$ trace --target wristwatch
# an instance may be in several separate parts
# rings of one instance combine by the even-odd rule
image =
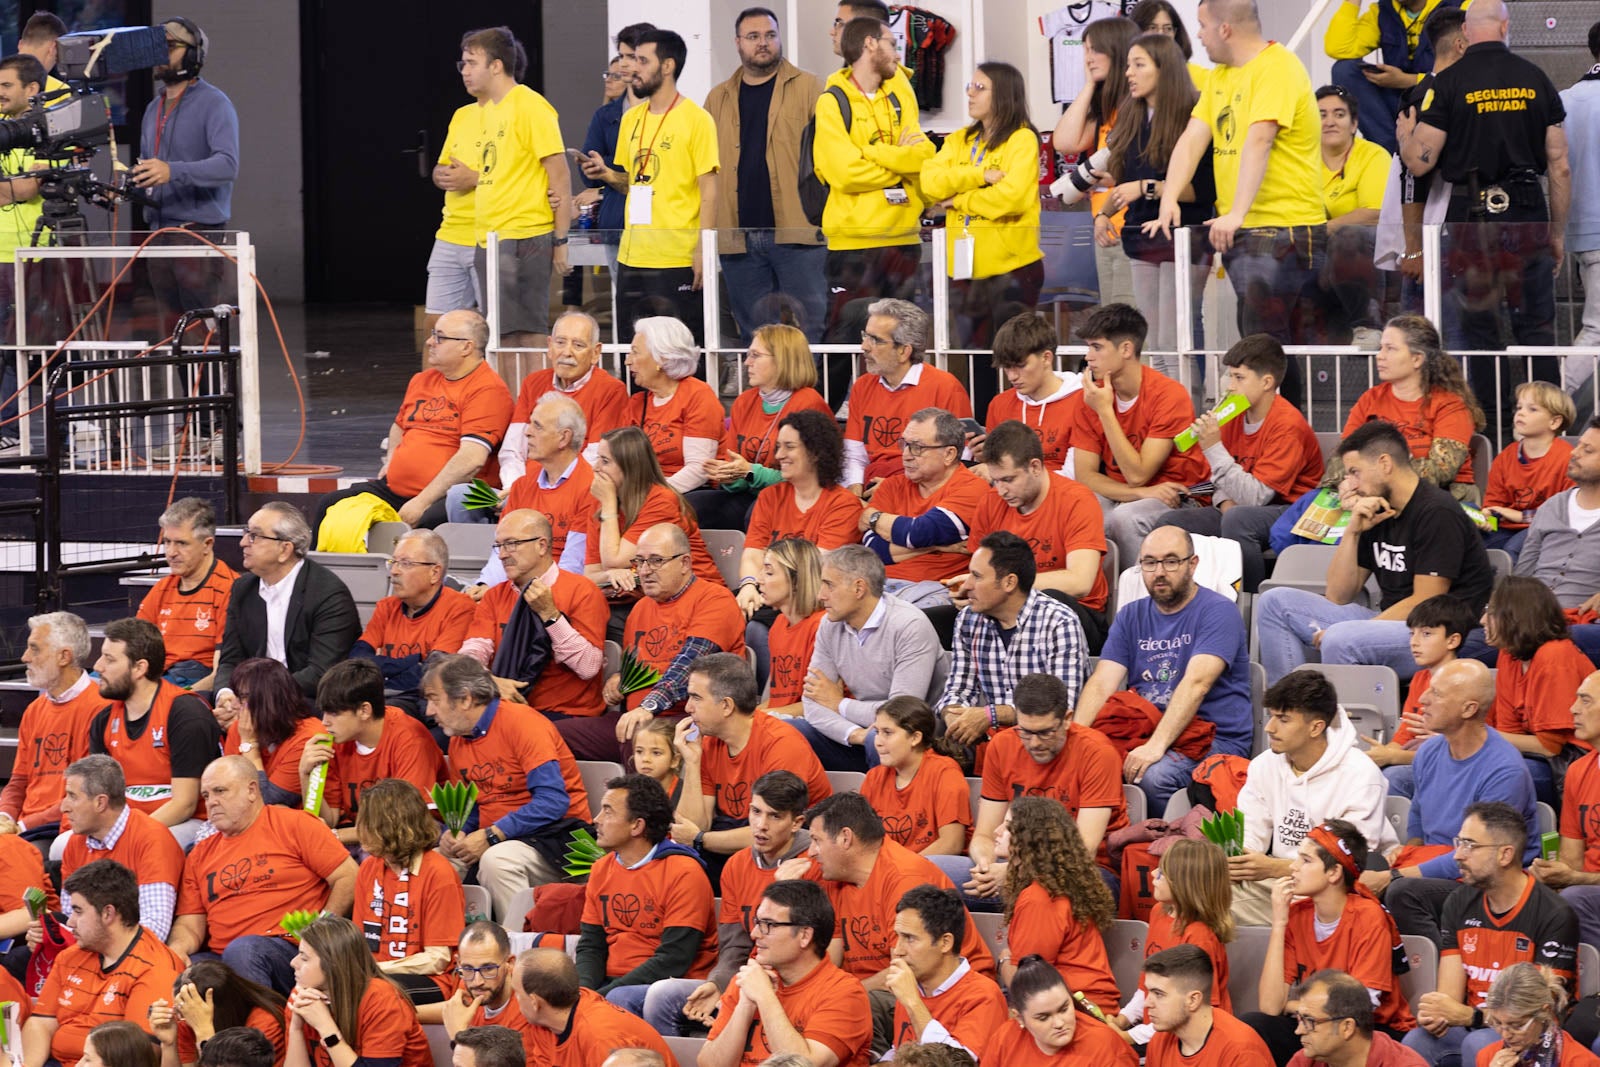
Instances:
[[[254,750],[255,746],[254,742],[242,741],[238,745],[240,753],[248,753]]]
[[[880,510],[874,510],[868,514],[867,519],[868,529],[876,534],[876,525],[884,513]]]
[[[336,1047],[341,1044],[343,1040],[341,1035],[337,1031],[322,1038],[322,1043],[325,1048],[331,1049]]]
[[[1156,188],[1157,184],[1155,180],[1144,180],[1143,187],[1143,198],[1147,200],[1154,200],[1158,199]]]
[[[554,247],[566,246],[569,242],[569,237],[555,237],[552,242]]]

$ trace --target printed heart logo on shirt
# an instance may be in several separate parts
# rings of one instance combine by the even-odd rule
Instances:
[[[219,872],[219,881],[225,889],[234,892],[242,890],[247,883],[253,865],[249,859],[243,859],[235,863],[227,865]]]
[[[870,947],[870,939],[876,931],[876,926],[869,916],[857,916],[849,919],[848,926],[852,939],[856,945],[865,948]]]
[[[632,928],[640,912],[640,900],[635,894],[620,894],[612,897],[610,909],[621,925]]]
[[[883,820],[884,830],[899,843],[903,845],[910,845],[914,828],[913,819],[907,814],[885,816]]]
[[[648,658],[657,659],[663,656],[667,649],[672,636],[672,628],[663,624],[654,628],[647,632],[640,635],[638,646],[641,652]]]
[[[802,673],[808,662],[799,654],[783,654],[771,656],[771,673],[774,678],[791,679]]]
[[[900,438],[905,424],[904,420],[898,417],[883,417],[870,418],[869,438],[873,443],[887,448],[895,445]]]
[[[66,762],[70,747],[71,735],[65,732],[50,734],[44,739],[42,748],[47,764],[54,766]]]
[[[499,770],[498,764],[492,763],[477,763],[468,769],[466,776],[467,780],[476,783],[480,786],[480,791],[486,786],[492,784]]]
[[[672,443],[673,439],[672,429],[668,424],[656,422],[648,422],[642,427],[655,450],[659,453]]]
[[[719,807],[733,819],[746,819],[749,800],[749,785],[744,782],[736,782],[725,785],[718,783],[716,787],[719,799]]]

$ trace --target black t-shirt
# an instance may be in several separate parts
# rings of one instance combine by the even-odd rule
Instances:
[[[740,227],[770,229],[776,226],[766,148],[769,111],[776,81],[775,76],[759,85],[750,85],[741,81],[739,93],[740,139],[738,169],[738,218]]]
[[[1450,582],[1449,594],[1468,603],[1475,619],[1483,612],[1494,578],[1481,536],[1454,497],[1430,482],[1422,480],[1402,511],[1359,536],[1358,564],[1375,574],[1381,592],[1380,607],[1384,610],[1412,595],[1416,575],[1444,577]]]
[[[1425,204],[1429,196],[1433,174],[1414,175],[1402,160],[1400,165],[1401,185],[1401,202],[1409,204]],[[1428,73],[1414,86],[1403,93],[1399,113],[1413,112],[1413,118],[1419,115],[1426,99],[1433,86],[1434,74]]]
[[[1545,140],[1547,128],[1564,122],[1565,112],[1559,94],[1546,74],[1533,63],[1510,52],[1502,42],[1484,42],[1470,46],[1458,61],[1435,76],[1430,99],[1426,97],[1418,121],[1445,131],[1446,141],[1437,168],[1443,179],[1460,184],[1476,169],[1480,187],[1504,182],[1520,172],[1546,172]]]
[[[1496,915],[1490,912],[1484,890],[1463,884],[1447,897],[1442,910],[1440,929],[1442,936],[1441,955],[1459,954],[1467,974],[1467,1005],[1480,1009],[1492,980],[1513,963],[1528,962],[1552,968],[1574,992],[1576,985],[1576,946],[1580,931],[1574,911],[1556,892],[1530,877],[1524,893],[1507,915]]]
[[[1215,217],[1215,186],[1212,162],[1212,148],[1209,142],[1191,180],[1195,191],[1194,202],[1179,202],[1181,226],[1196,228],[1191,238],[1192,255],[1197,258],[1211,249],[1203,224],[1205,220]],[[1158,216],[1160,200],[1147,200],[1140,197],[1127,205],[1121,237],[1125,253],[1133,258],[1154,262],[1172,262],[1172,243],[1169,238],[1145,236],[1139,227]],[[1165,180],[1166,166],[1153,164],[1143,157],[1151,134],[1151,123],[1147,121],[1129,147],[1123,166],[1121,181]]]

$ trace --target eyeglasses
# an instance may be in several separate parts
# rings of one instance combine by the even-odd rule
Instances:
[[[769,31],[765,33],[751,33],[740,35],[739,39],[747,44],[774,43],[778,41],[779,37],[778,33]]]
[[[455,66],[458,72],[462,72],[469,67],[477,67],[482,65],[477,59],[470,60],[460,60],[456,61]]]
[[[550,541],[545,537],[530,537],[532,538],[512,539],[493,542],[491,546],[496,553],[503,554],[513,551],[522,545],[542,541]]]
[[[240,538],[241,543],[251,542],[259,540],[267,540],[281,542],[289,542],[291,539],[263,532],[247,527],[241,535]]]
[[[897,443],[898,450],[918,458],[930,450],[947,447],[955,447],[932,443],[921,443],[902,438]]]
[[[965,86],[965,91],[975,93],[985,91],[991,88],[987,84],[979,82],[968,82]]]
[[[1145,573],[1154,573],[1158,568],[1169,573],[1175,572],[1196,557],[1191,556],[1183,558],[1169,557],[1158,560],[1146,558],[1141,558],[1138,562],[1139,569]]]
[[[1503,847],[1494,843],[1484,842],[1477,842],[1471,839],[1457,836],[1452,839],[1453,850],[1470,853],[1476,849]]]
[[[779,921],[762,918],[755,918],[752,923],[753,930],[763,936],[769,936],[775,928],[791,928],[804,926],[809,924],[786,921]]]
[[[453,342],[466,342],[470,340],[469,338],[448,336],[442,334],[436,329],[430,333],[430,339],[435,343],[440,343],[448,341]]]
[[[863,332],[861,336],[862,343],[874,348],[894,345],[893,339],[888,339],[880,338],[868,332]]]
[[[602,74],[603,80],[607,82],[620,81],[624,80],[626,76],[622,74],[607,71]]]
[[[1494,1019],[1485,1013],[1484,1019],[1487,1026],[1503,1035],[1519,1035],[1524,1034],[1536,1023],[1542,1019],[1544,1013],[1540,1012],[1516,1022],[1511,1022]]]
[[[1350,1016],[1329,1016],[1320,1018],[1304,1013],[1296,1013],[1292,1016],[1294,1020],[1296,1033],[1302,1030],[1313,1031],[1319,1026],[1325,1023],[1339,1021]]]
[[[1059,734],[1066,726],[1065,718],[1055,725],[1045,730],[1031,730],[1023,728],[1019,725],[1015,727],[1015,731],[1019,738],[1025,740],[1046,740]]]
[[[653,571],[659,569],[667,563],[688,555],[688,553],[678,553],[667,557],[656,556],[644,557],[636,556],[631,559],[630,563],[633,569],[639,571],[649,570]]]
[[[432,562],[392,558],[386,558],[384,562],[387,569],[392,571],[398,569],[408,570],[412,568],[442,566],[442,564]]]
[[[497,963],[477,967],[459,964],[455,969],[455,973],[465,981],[492,979],[502,968],[504,964]]]

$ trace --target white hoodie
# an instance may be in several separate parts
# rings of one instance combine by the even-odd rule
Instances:
[[[1322,756],[1306,773],[1296,776],[1291,770],[1287,756],[1266,751],[1251,760],[1237,806],[1244,816],[1244,848],[1282,859],[1292,858],[1304,838],[1314,826],[1336,817],[1350,822],[1365,835],[1371,852],[1382,853],[1398,844],[1398,837],[1384,814],[1388,783],[1375,763],[1356,747],[1357,733],[1341,706],[1326,736],[1328,744]]]

